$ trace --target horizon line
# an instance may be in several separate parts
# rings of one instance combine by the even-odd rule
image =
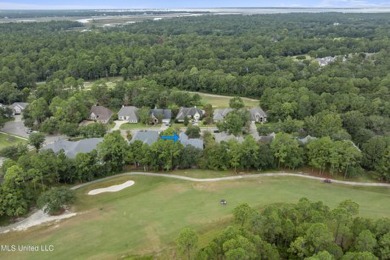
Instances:
[[[81,7],[69,8],[55,8],[53,5],[53,8],[18,8],[0,9],[0,13],[4,11],[68,11],[91,10],[172,10],[195,9],[254,9],[252,8],[261,9],[371,9],[386,8],[390,8],[390,5],[383,5],[379,6],[353,6],[347,7],[325,6],[292,6],[284,7],[276,6],[272,7],[268,6],[251,6],[239,7],[241,6],[233,7],[183,7],[159,8],[148,7],[142,8],[139,7],[135,8],[122,8],[118,7],[114,8],[101,7],[93,8],[94,7],[88,8]]]

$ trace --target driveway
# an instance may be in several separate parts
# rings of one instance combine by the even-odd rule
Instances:
[[[121,121],[118,120],[114,121],[115,124],[113,128],[108,131],[110,132],[114,132],[112,131],[120,130],[120,126],[123,124],[128,123],[127,121]]]
[[[259,134],[257,130],[257,127],[255,122],[251,122],[250,127],[250,133],[253,137],[256,140],[260,140],[260,138]]]
[[[24,125],[23,121],[22,120],[22,116],[20,115],[15,115],[14,121],[11,121],[7,122],[1,130],[3,132],[13,135],[22,136],[20,137],[28,138],[27,129]]]

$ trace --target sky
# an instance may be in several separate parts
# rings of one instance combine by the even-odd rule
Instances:
[[[145,8],[202,8],[225,7],[390,7],[390,0],[271,0],[199,0],[195,1],[173,0],[105,0],[98,1],[88,0],[64,0],[60,1],[52,0],[14,0],[2,1],[0,0],[0,10],[3,9],[122,9]]]

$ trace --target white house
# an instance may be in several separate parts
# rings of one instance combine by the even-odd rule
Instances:
[[[139,122],[139,118],[137,112],[138,112],[138,108],[134,106],[122,106],[122,107],[118,113],[118,119],[122,121],[127,121],[130,123],[137,123]]]
[[[10,107],[12,110],[14,115],[20,115],[23,111],[28,105],[28,103],[22,102],[17,102],[13,103]]]

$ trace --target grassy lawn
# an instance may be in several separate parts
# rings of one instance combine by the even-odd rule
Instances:
[[[230,96],[216,95],[212,95],[204,93],[196,92],[191,92],[190,93],[194,94],[196,93],[200,95],[202,99],[202,103],[205,104],[209,103],[210,105],[211,103],[214,108],[224,108],[229,107],[229,100],[234,97]],[[259,101],[258,99],[254,99],[246,98],[242,97],[243,100],[246,107],[255,107],[259,106]]]
[[[125,130],[142,129],[151,129],[153,128],[160,129],[161,125],[151,126],[153,125],[147,125],[140,123],[132,124],[134,123],[124,123],[126,124],[122,124],[120,127],[121,130]]]
[[[6,147],[14,145],[21,143],[27,143],[27,141],[20,138],[5,134],[1,133],[0,134],[0,150]]]
[[[191,226],[200,232],[200,244],[204,245],[220,230],[226,226],[231,218],[233,208],[241,203],[246,202],[252,206],[261,209],[266,205],[276,202],[297,202],[299,198],[306,197],[314,201],[322,200],[331,207],[335,207],[341,200],[350,199],[360,204],[360,215],[375,218],[390,216],[390,190],[386,188],[357,188],[334,184],[330,185],[317,181],[288,177],[268,177],[257,179],[204,183],[197,183],[158,177],[134,176],[122,176],[81,188],[77,192],[78,200],[74,208],[79,214],[71,219],[34,228],[21,232],[14,232],[0,235],[0,244],[21,244],[54,245],[54,252],[0,252],[0,258],[25,259],[117,259],[127,255],[161,253],[161,259],[169,259],[170,251],[182,227]],[[102,194],[94,196],[85,195],[89,190],[121,183],[128,180],[135,180],[135,185],[119,192]],[[227,207],[220,206],[219,201],[222,197],[228,201]],[[219,176],[224,176],[226,172],[222,172]],[[206,172],[202,174],[211,175]]]
[[[114,87],[116,84],[118,82],[122,80],[122,77],[110,77],[106,78],[98,79],[101,80],[106,83],[106,84],[110,89]],[[93,81],[88,81],[84,82],[84,88],[85,90],[89,90],[96,81],[99,81],[97,80]]]
[[[176,170],[169,173],[171,173],[177,175],[189,177],[198,178],[215,178],[231,176],[236,176],[237,174],[233,173],[235,172],[230,170],[222,171],[205,170],[197,169],[192,169],[190,170]]]

